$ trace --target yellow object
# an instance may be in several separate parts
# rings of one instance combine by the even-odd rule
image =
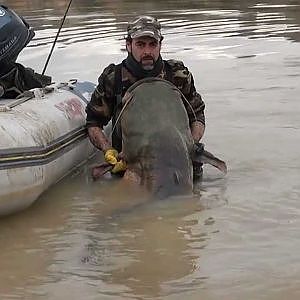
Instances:
[[[112,148],[105,152],[104,157],[106,162],[114,166],[112,170],[110,171],[113,173],[117,173],[123,171],[125,171],[127,166],[125,161],[121,160],[118,161],[118,152],[116,149]]]
[[[116,161],[118,162],[114,165],[114,168],[110,171],[113,173],[119,173],[117,172],[125,171],[127,166],[125,161],[121,160],[120,161]]]
[[[117,159],[118,157],[118,151],[112,148],[113,149],[109,149],[105,152],[104,157],[106,162],[113,165],[116,165],[118,161]]]

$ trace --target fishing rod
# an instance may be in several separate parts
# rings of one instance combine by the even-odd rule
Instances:
[[[61,23],[57,33],[54,41],[52,45],[52,47],[49,54],[44,67],[42,73],[43,76],[45,72],[47,67],[52,54],[56,43],[59,35],[62,28],[68,12],[72,2],[72,0],[70,0],[67,7],[64,15],[61,21]]]

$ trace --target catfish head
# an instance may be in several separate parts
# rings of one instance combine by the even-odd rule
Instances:
[[[139,184],[146,187],[156,198],[165,198],[169,196],[176,195],[188,194],[192,193],[193,188],[192,171],[192,162],[191,162],[189,150],[184,140],[177,131],[168,130],[167,132],[163,131],[150,137],[149,138],[149,143],[140,148],[136,157],[128,163],[128,168],[124,176],[126,178],[130,178],[134,177]]]

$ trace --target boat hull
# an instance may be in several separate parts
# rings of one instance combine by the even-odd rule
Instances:
[[[29,99],[20,99],[17,105],[11,102],[4,101],[5,107],[0,113],[0,215],[7,215],[24,209],[31,205],[44,191],[64,177],[72,170],[87,160],[94,152],[94,148],[88,140],[85,125],[85,108],[93,89],[92,84],[88,84],[86,88],[76,88],[76,84],[61,86],[52,86],[52,90],[43,96],[38,96],[35,90],[36,96]]]

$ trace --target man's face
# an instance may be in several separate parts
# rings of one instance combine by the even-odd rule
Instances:
[[[140,62],[144,70],[152,70],[154,67],[155,62],[158,60],[160,54],[161,44],[160,42],[155,39],[151,37],[145,37],[133,38],[131,42],[127,42],[127,48],[128,52],[132,54],[136,61]]]

